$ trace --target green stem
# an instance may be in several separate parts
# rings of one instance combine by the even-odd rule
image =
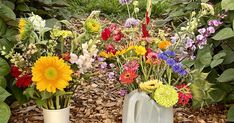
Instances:
[[[131,17],[129,8],[128,3],[127,5],[126,3],[127,7],[129,18]]]
[[[58,94],[57,96],[56,94],[56,109],[60,109],[59,98]]]
[[[61,45],[60,43],[61,47],[61,54],[63,54],[64,48],[64,39],[61,39]]]

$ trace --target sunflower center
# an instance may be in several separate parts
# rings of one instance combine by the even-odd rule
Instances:
[[[57,70],[53,67],[50,67],[46,69],[44,74],[47,79],[49,80],[53,80],[57,78],[57,74],[58,74]]]

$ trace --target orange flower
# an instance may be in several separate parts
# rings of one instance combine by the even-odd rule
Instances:
[[[122,84],[131,84],[137,76],[137,75],[136,71],[130,70],[124,70],[126,71],[122,72],[119,79]]]
[[[171,42],[169,41],[161,41],[158,45],[159,48],[163,50],[167,49],[171,44]]]

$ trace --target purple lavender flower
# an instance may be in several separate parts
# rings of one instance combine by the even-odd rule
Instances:
[[[216,27],[222,24],[223,23],[219,20],[210,20],[208,23],[209,26],[215,26]]]
[[[109,72],[108,75],[109,79],[113,79],[115,75],[115,73],[113,72]]]
[[[125,25],[123,25],[127,28],[131,28],[130,27],[139,25],[139,20],[138,20],[134,18],[129,18],[125,21]]]
[[[133,1],[131,0],[119,0],[120,4],[124,5],[125,4],[129,4]]]
[[[207,28],[207,31],[211,34],[215,33],[215,28],[211,26]]]
[[[120,96],[125,96],[127,94],[127,90],[125,89],[121,89],[119,92]]]
[[[176,61],[172,58],[167,59],[166,61],[169,66],[174,66],[172,65],[176,64]]]
[[[170,50],[167,50],[163,53],[170,57],[175,57],[176,53],[175,52]]]
[[[172,67],[172,70],[177,73],[179,73],[182,69],[183,71],[182,65],[180,63],[176,63],[178,64],[174,64]]]
[[[167,60],[168,57],[163,53],[159,53],[158,55],[158,59],[159,58],[163,60]]]
[[[182,76],[183,76],[187,75],[187,71],[183,69],[180,69],[182,70],[177,73]]]
[[[103,69],[107,67],[107,63],[105,62],[104,61],[101,65],[102,70]]]

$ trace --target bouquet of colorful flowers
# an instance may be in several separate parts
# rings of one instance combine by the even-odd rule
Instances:
[[[33,99],[41,107],[52,110],[65,108],[68,107],[71,97],[75,91],[79,82],[85,80],[82,78],[89,76],[89,71],[92,67],[98,52],[96,44],[100,41],[97,40],[97,35],[99,32],[101,26],[98,17],[99,12],[96,11],[87,18],[84,23],[84,28],[78,30],[84,33],[78,33],[78,31],[73,24],[67,21],[60,21],[52,28],[46,27],[46,21],[41,18],[40,16],[32,14],[27,18],[21,18],[18,25],[19,29],[18,41],[10,51],[11,52],[2,51],[2,55],[9,59],[12,65],[11,72],[12,77],[14,77],[16,86],[24,91],[24,95],[29,99]]]
[[[125,22],[124,26],[113,24],[103,29],[101,34],[103,42],[103,50],[99,52],[99,56],[107,59],[107,60],[116,64],[119,77],[119,81],[123,84],[126,91],[131,91],[138,89],[146,92],[160,105],[166,107],[171,107],[176,104],[186,105],[193,96],[189,85],[193,82],[193,71],[190,67],[183,63],[186,60],[191,60],[195,58],[194,54],[195,54],[197,48],[202,48],[206,43],[205,38],[214,33],[215,27],[208,27],[204,32],[204,29],[195,30],[199,27],[200,19],[205,16],[214,13],[211,5],[202,3],[202,9],[199,13],[193,12],[190,19],[186,25],[181,27],[180,32],[168,32],[164,29],[155,28],[154,23],[150,19],[151,3],[148,3],[145,20],[140,21],[137,17],[137,11],[138,2],[134,0],[133,5],[135,9],[132,15],[129,11],[129,17]],[[120,4],[128,6],[131,5],[132,1],[124,0],[120,0]],[[202,35],[206,33],[206,36]],[[199,32],[200,34],[196,36]]]

